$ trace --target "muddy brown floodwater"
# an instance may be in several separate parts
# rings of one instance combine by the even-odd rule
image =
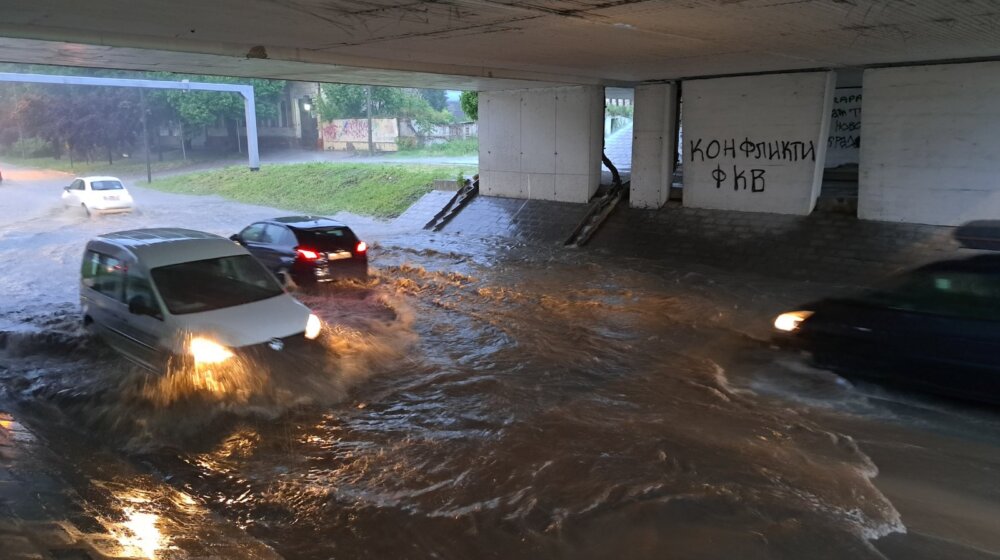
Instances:
[[[1000,553],[1000,417],[992,410],[851,384],[767,343],[767,320],[775,311],[825,292],[825,287],[682,265],[444,235],[420,234],[383,238],[372,248],[373,280],[300,297],[327,321],[328,360],[253,376],[253,383],[224,394],[207,394],[193,386],[147,377],[78,331],[71,297],[45,305],[10,305],[1,314],[1,381],[22,408],[45,407],[58,412],[83,442],[125,457],[291,558],[989,558]],[[1,249],[17,255],[19,243],[10,233]]]

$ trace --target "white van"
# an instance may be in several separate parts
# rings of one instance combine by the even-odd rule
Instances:
[[[292,352],[318,337],[322,328],[321,321],[304,305],[285,292],[275,277],[241,246],[221,236],[180,228],[156,228],[103,234],[88,242],[82,262],[80,293],[84,325],[93,329],[129,359],[151,370],[164,372],[169,360],[180,358],[184,363],[209,364],[225,362],[238,355],[259,359],[278,358],[285,352]]]

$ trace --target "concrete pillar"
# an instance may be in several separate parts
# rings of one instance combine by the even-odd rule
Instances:
[[[600,184],[604,101],[603,88],[596,86],[573,86],[490,92],[481,92],[479,98],[479,140],[480,190],[485,195],[586,203]]]
[[[859,174],[859,218],[866,219],[956,226],[975,219],[996,219],[1000,214],[1000,93],[1000,62],[939,65],[866,70],[864,75],[862,119],[864,127]]]
[[[807,72],[686,81],[683,86],[684,174],[683,202],[685,206],[717,209],[807,215],[812,211],[820,190],[828,136],[835,76],[833,72]]]
[[[635,88],[635,104],[633,124],[632,168],[630,194],[630,206],[637,208],[659,208],[667,201],[674,168],[676,149],[676,119],[677,87],[675,83],[641,85]]]

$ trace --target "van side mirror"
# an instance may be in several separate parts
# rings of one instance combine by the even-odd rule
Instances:
[[[152,305],[146,297],[142,295],[136,295],[129,300],[128,305],[129,312],[136,315],[143,315],[156,316],[158,312]]]
[[[69,192],[71,190],[71,186],[67,186],[63,188],[63,190]]]

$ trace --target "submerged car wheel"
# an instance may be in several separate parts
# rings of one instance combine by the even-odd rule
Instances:
[[[86,205],[87,204],[81,204],[81,208],[82,207],[84,212],[87,217],[91,217],[93,215],[92,214],[90,210]]]

